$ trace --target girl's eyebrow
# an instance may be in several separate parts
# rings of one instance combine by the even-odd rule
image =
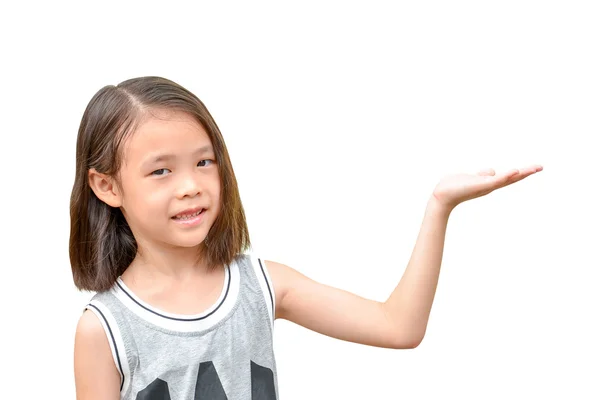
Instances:
[[[151,154],[146,157],[142,164],[145,165],[152,165],[161,162],[168,161],[172,160],[176,158],[176,156],[172,154],[158,153]],[[208,153],[212,153],[213,151],[212,145],[208,144],[195,150],[192,154],[195,156],[197,156]]]

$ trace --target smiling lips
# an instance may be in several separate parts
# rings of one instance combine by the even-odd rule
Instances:
[[[181,212],[172,217],[173,220],[184,222],[191,222],[199,218],[204,213],[205,209],[200,207],[197,208],[189,209],[188,209]]]

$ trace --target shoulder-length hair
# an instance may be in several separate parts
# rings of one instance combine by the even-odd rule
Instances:
[[[249,232],[234,172],[222,134],[205,105],[191,92],[174,82],[160,77],[141,77],[124,81],[116,86],[112,85],[105,86],[94,95],[85,109],[78,132],[76,151],[76,173],[70,201],[70,230],[69,253],[74,282],[79,290],[102,291],[110,288],[133,260],[137,252],[137,243],[120,209],[111,207],[96,197],[89,184],[88,171],[92,168],[113,178],[118,182],[118,174],[123,158],[121,145],[142,121],[148,111],[154,109],[183,111],[194,117],[205,129],[213,145],[221,184],[220,213],[209,231],[205,245],[200,247],[199,257],[212,269],[231,263],[237,255],[250,247]]]

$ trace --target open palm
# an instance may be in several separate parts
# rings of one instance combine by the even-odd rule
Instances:
[[[493,169],[486,169],[481,171],[476,174],[455,174],[444,177],[435,188],[433,195],[439,202],[448,207],[453,208],[465,201],[486,195],[497,189],[510,185],[538,172],[542,171],[543,167],[539,164],[521,169],[512,169],[506,172],[497,175]]]

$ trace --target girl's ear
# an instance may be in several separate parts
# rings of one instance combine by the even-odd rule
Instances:
[[[102,201],[108,205],[116,208],[122,206],[122,200],[121,195],[113,179],[109,176],[98,172],[94,169],[90,169],[88,172],[88,181],[91,188],[97,197]]]

